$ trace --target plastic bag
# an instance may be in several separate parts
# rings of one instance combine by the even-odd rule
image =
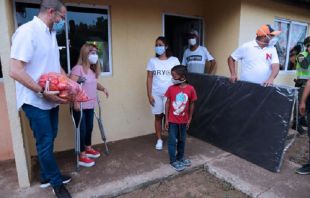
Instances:
[[[45,74],[41,75],[38,82],[41,87],[45,88],[45,91],[48,92],[58,94],[59,97],[66,99],[73,102],[85,102],[90,100],[83,89],[82,89],[80,85],[66,76],[62,74],[52,72]]]

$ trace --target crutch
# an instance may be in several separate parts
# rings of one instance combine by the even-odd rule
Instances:
[[[97,95],[98,111],[97,113],[95,110],[95,115],[98,125],[101,135],[101,137],[104,143],[105,147],[105,152],[107,156],[108,154],[109,156],[110,152],[108,148],[106,140],[106,136],[103,124],[101,112],[101,104],[98,94]]]
[[[71,105],[70,111],[74,127],[75,131],[75,145],[76,163],[76,169],[78,172],[80,168],[79,165],[80,147],[80,127],[83,114],[83,110],[82,108],[83,106],[81,101],[80,104],[80,115],[79,120],[77,124],[77,126],[73,115],[73,108]],[[84,82],[85,82],[85,78],[79,78],[77,82],[80,85],[81,89]]]

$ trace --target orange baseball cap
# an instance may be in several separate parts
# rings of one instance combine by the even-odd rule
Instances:
[[[256,35],[258,36],[262,36],[271,35],[276,36],[280,34],[281,32],[282,31],[277,31],[273,29],[270,25],[266,24],[264,25],[263,25],[256,31]]]

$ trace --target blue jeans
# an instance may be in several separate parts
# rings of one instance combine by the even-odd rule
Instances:
[[[181,124],[169,123],[168,134],[168,151],[170,159],[170,163],[172,163],[176,161],[183,160],[184,158],[185,145],[186,137],[186,124]],[[176,153],[177,150],[177,155]],[[177,139],[177,143],[176,141]]]
[[[94,113],[94,109],[84,109],[83,112],[80,128],[80,146],[81,152],[85,151],[85,146],[90,146],[91,144],[91,139],[93,128]],[[73,111],[73,115],[75,120],[76,126],[77,127],[80,117],[80,111]]]
[[[58,167],[53,153],[54,145],[54,139],[56,138],[58,129],[58,118],[59,106],[49,110],[42,110],[36,107],[27,104],[23,104],[22,108],[26,115],[29,121],[31,129],[32,129],[34,137],[36,141],[36,146],[40,167],[40,175],[42,180],[49,180],[51,185],[54,187],[62,184],[61,174]]]

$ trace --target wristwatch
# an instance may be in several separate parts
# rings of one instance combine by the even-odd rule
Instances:
[[[45,90],[42,86],[42,88],[41,91],[37,92],[38,96],[42,98],[43,98],[43,94]]]

